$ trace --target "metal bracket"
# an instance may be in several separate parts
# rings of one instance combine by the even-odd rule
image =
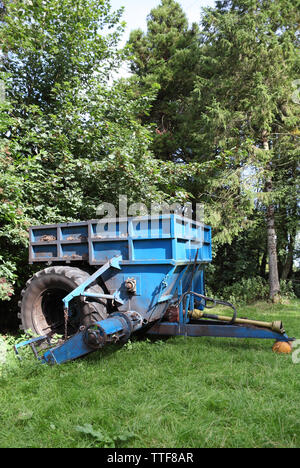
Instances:
[[[122,260],[122,256],[115,256],[105,264],[92,275],[84,282],[75,289],[70,293],[63,299],[64,307],[65,310],[68,310],[70,301],[76,297],[81,296],[112,299],[118,301],[119,303],[119,299],[114,295],[104,295],[106,294],[101,295],[89,293],[85,293],[85,289],[89,286],[99,277],[106,271],[110,268],[115,268],[121,270],[120,263]]]
[[[17,344],[14,346],[14,350],[16,355],[19,360],[23,360],[22,359],[19,353],[19,348],[30,346],[35,356],[38,360],[41,360],[41,358],[38,354],[38,352],[35,346],[40,344],[45,341],[47,341],[50,346],[51,344],[49,336],[44,335],[46,336],[41,336],[27,340]]]

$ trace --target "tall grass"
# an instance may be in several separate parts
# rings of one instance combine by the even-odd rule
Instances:
[[[183,448],[206,447],[298,447],[300,443],[300,410],[299,405],[300,383],[299,377],[300,365],[293,364],[291,355],[276,355],[271,351],[272,343],[267,340],[240,340],[221,338],[191,338],[178,337],[167,339],[133,341],[122,347],[111,347],[82,359],[59,366],[49,367],[38,363],[28,357],[19,365],[9,352],[8,362],[0,367],[0,447],[101,447],[106,446],[127,447]],[[241,309],[238,315],[270,320],[282,318],[290,336],[300,337],[300,302],[296,300],[284,305],[269,305],[262,303]]]

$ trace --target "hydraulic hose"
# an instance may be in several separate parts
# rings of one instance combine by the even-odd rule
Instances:
[[[206,302],[200,304],[204,306],[204,307],[208,309],[212,309],[218,305],[221,305],[229,307],[233,309],[233,315],[231,320],[229,324],[233,325],[236,321],[237,316],[237,312],[235,308],[232,303],[211,298],[198,293],[192,291],[188,291],[181,296],[178,302],[178,304],[179,304],[190,294],[200,298]],[[206,304],[207,302],[212,302],[212,303],[211,307]]]

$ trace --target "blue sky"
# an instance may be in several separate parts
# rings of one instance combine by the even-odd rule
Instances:
[[[123,41],[125,43],[128,38],[131,30],[139,28],[146,30],[146,18],[152,8],[156,7],[160,4],[160,0],[112,0],[110,1],[113,11],[123,6],[125,7],[123,19],[127,24],[126,32]],[[215,2],[214,0],[177,0],[181,5],[188,18],[189,22],[199,22],[200,16],[201,8],[209,6],[214,6]]]

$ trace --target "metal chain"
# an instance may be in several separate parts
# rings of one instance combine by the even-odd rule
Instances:
[[[64,317],[65,333],[65,340],[67,340],[67,336],[68,320],[68,309],[64,309]]]

